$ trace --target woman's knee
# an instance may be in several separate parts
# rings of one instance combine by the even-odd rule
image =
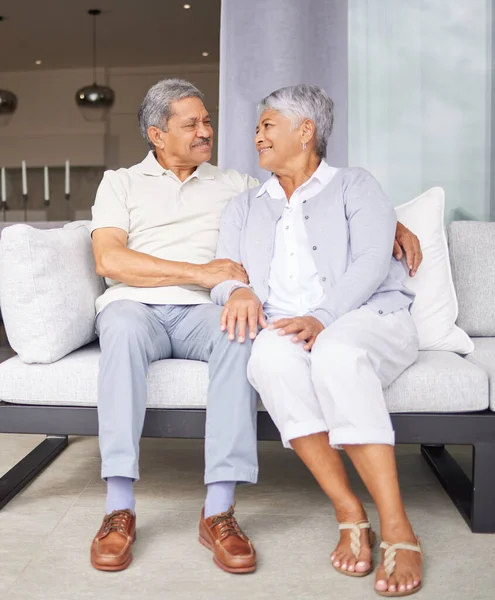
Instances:
[[[350,375],[356,371],[360,362],[364,361],[368,361],[367,353],[364,349],[352,344],[333,339],[317,339],[311,351],[311,371],[313,381],[326,377],[334,373],[340,375],[345,373]]]
[[[279,377],[291,373],[300,368],[302,362],[307,360],[301,348],[292,343],[288,337],[279,336],[276,331],[263,330],[254,341],[248,365],[248,374],[251,380],[257,380],[261,376],[268,375],[273,378]]]

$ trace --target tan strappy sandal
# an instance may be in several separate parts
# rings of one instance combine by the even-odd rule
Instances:
[[[344,522],[339,524],[339,530],[351,530],[350,538],[351,540],[351,549],[356,559],[358,559],[361,552],[361,530],[365,529],[369,529],[369,542],[371,550],[376,542],[376,535],[372,529],[369,521],[361,521],[356,523],[350,523]],[[332,566],[341,574],[353,577],[364,577],[370,574],[373,570],[373,560],[370,558],[370,566],[368,570],[360,572],[344,570],[334,565],[332,560]]]
[[[385,550],[384,559],[384,567],[386,576],[388,580],[394,572],[396,564],[395,558],[397,550],[404,550],[418,552],[423,559],[423,553],[421,547],[419,538],[416,536],[417,543],[416,545],[408,543],[401,543],[391,544],[384,541],[380,544],[380,548]],[[380,591],[375,589],[376,593],[385,597],[402,597],[411,595],[416,593],[422,588],[422,581],[419,585],[410,590],[399,591],[399,590],[393,592],[387,591]]]

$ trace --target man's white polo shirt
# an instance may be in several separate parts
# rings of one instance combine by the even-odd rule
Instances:
[[[142,162],[128,169],[106,171],[98,190],[92,212],[91,231],[106,227],[120,228],[128,234],[127,248],[167,260],[203,264],[213,260],[215,255],[221,213],[229,200],[247,189],[260,184],[256,179],[233,170],[222,171],[209,163],[202,163],[189,178],[182,182],[170,171],[163,168],[156,159],[152,151]],[[128,299],[150,304],[199,304],[211,302],[209,290],[196,286],[169,286],[149,288],[133,287],[107,278],[108,289],[96,301],[97,314],[110,302],[120,299]]]

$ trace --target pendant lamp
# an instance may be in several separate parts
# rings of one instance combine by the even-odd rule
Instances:
[[[104,120],[115,100],[115,95],[113,90],[109,87],[97,84],[96,81],[96,17],[101,14],[101,10],[97,9],[92,9],[87,12],[93,19],[93,84],[84,87],[78,90],[75,97],[78,106],[84,118],[89,121],[100,121]]]

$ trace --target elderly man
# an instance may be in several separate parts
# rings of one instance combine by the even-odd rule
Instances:
[[[99,440],[102,459],[102,476],[107,482],[106,514],[91,547],[91,563],[96,569],[110,571],[124,570],[132,560],[131,546],[135,539],[136,523],[133,484],[139,477],[139,445],[147,402],[146,379],[150,362],[171,357],[209,362],[209,382],[205,439],[205,469],[206,499],[200,519],[200,542],[213,551],[215,564],[230,573],[246,573],[256,570],[256,553],[250,541],[242,532],[233,514],[235,487],[238,482],[256,483],[258,470],[256,443],[256,396],[247,379],[247,365],[251,349],[251,339],[242,344],[233,344],[219,326],[222,308],[210,302],[210,289],[224,281],[247,282],[247,276],[242,266],[230,260],[214,260],[221,213],[230,199],[259,183],[255,179],[232,170],[222,171],[208,162],[211,156],[213,131],[201,92],[186,80],[162,80],[149,90],[139,110],[140,129],[152,150],[141,163],[130,168],[106,172],[99,188],[93,209],[92,240],[98,273],[106,278],[109,287],[97,301],[96,327],[100,339],[101,353],[98,387]],[[400,226],[396,232],[414,272],[419,263],[416,258],[419,247],[416,237]]]

